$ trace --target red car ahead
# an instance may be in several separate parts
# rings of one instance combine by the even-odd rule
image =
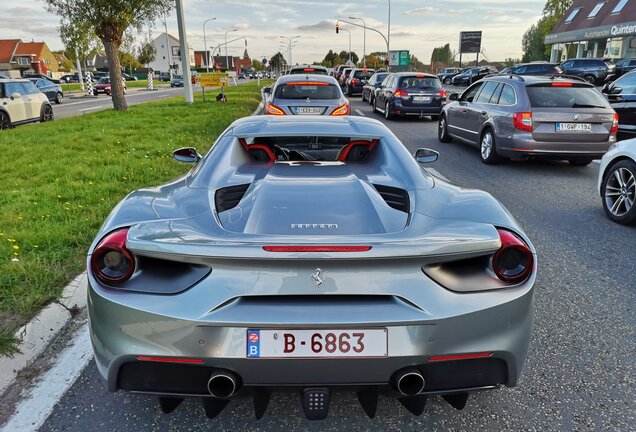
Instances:
[[[105,94],[110,97],[111,93],[111,86],[109,77],[101,77],[97,82],[94,88],[94,95],[98,95],[101,93]],[[126,95],[127,87],[125,81],[122,78],[123,87],[123,91]]]

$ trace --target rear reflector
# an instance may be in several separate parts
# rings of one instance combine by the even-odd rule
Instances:
[[[203,359],[186,358],[168,357],[142,356],[137,356],[137,360],[142,361],[160,362],[167,363],[195,364],[202,364],[206,361]]]
[[[483,358],[491,357],[493,353],[481,353],[465,354],[453,355],[437,356],[427,357],[430,362],[446,361],[461,360]]]
[[[297,245],[275,246],[271,245],[269,246],[263,246],[263,250],[270,252],[363,252],[368,251],[373,247],[369,246],[339,245]]]
[[[556,87],[572,87],[573,83],[569,82],[564,82],[556,81],[551,84],[551,86]]]

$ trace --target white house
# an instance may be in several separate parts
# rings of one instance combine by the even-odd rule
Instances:
[[[180,42],[178,38],[166,33],[162,33],[151,42],[155,49],[155,60],[148,65],[156,72],[168,72],[171,65],[176,65],[176,74],[182,74],[180,51]],[[191,67],[195,67],[195,61],[194,50],[188,46],[188,51],[189,63]]]

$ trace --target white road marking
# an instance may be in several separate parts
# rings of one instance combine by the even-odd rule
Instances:
[[[433,168],[427,168],[427,170],[430,174],[447,182],[450,182],[450,180],[446,177]]]
[[[360,116],[366,116],[366,114],[364,114],[361,110],[357,109],[354,111]]]
[[[93,110],[102,109],[107,107],[106,105],[102,105],[100,106],[94,107],[82,109],[78,110],[81,112],[89,111]]]
[[[93,357],[87,323],[78,330],[76,337],[70,338],[75,341],[65,349],[57,358],[54,363],[42,376],[37,385],[30,390],[18,405],[13,416],[2,428],[1,432],[26,431],[36,431],[48,417],[59,400],[73,384]]]

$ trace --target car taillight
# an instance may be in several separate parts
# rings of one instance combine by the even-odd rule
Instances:
[[[356,79],[351,79],[351,84],[353,85],[357,84],[358,80]]]
[[[436,94],[441,97],[445,98],[447,96],[447,92],[445,90],[441,90],[436,93]]]
[[[135,268],[135,260],[134,256],[126,247],[126,239],[129,228],[126,228],[112,232],[102,239],[93,252],[90,263],[92,273],[97,279],[106,284],[116,284],[124,282],[130,278],[134,272]]]
[[[409,97],[409,95],[408,91],[400,89],[396,90],[394,93],[395,98],[396,97],[403,97],[401,98]]]
[[[528,278],[532,271],[534,263],[534,258],[532,252],[526,244],[516,235],[509,231],[498,229],[498,233],[501,241],[501,246],[495,253],[492,260],[492,267],[497,277],[503,281],[511,283],[518,283],[522,282]]]
[[[348,115],[350,111],[350,107],[349,104],[345,104],[335,109],[330,115],[333,116],[343,116]]]
[[[618,113],[614,113],[613,121],[612,124],[611,128],[610,133],[615,133],[618,131],[619,123],[619,117]]]
[[[532,132],[532,128],[533,124],[532,119],[532,112],[522,112],[518,113],[513,113],[513,124],[516,129],[527,132]]]
[[[266,112],[271,115],[277,115],[279,116],[286,115],[284,111],[280,108],[270,103],[268,103],[266,108]]]

